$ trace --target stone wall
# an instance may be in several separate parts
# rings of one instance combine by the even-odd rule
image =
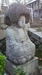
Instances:
[[[5,32],[7,27],[8,26],[4,24],[4,15],[0,15],[0,40],[4,38],[5,36]]]
[[[31,40],[37,47],[41,44],[42,44],[42,31],[37,31],[36,29],[30,28],[29,28],[28,33]]]

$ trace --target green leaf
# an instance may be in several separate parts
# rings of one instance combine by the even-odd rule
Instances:
[[[26,75],[26,71],[25,73],[23,67],[18,68],[17,66],[15,69],[14,67],[14,75]]]
[[[3,75],[4,71],[5,62],[6,58],[3,54],[0,53],[0,75]]]

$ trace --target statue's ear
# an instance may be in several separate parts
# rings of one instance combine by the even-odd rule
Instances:
[[[5,16],[4,20],[5,24],[7,24],[9,27],[11,25],[11,21],[9,17],[10,16]]]

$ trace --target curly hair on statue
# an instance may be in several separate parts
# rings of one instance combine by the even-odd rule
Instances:
[[[29,9],[26,8],[26,6],[20,3],[14,3],[12,4],[11,4],[5,14],[5,16],[4,20],[5,24],[7,24],[9,26],[12,24],[17,23],[19,19],[19,18],[21,15],[25,16],[26,20],[26,23],[28,23],[30,18],[30,14]]]

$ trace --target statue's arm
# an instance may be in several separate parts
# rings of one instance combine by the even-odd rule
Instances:
[[[16,42],[14,31],[11,29],[7,29],[6,32],[6,44],[12,48],[15,49],[22,49],[22,43],[17,43],[17,40]]]

